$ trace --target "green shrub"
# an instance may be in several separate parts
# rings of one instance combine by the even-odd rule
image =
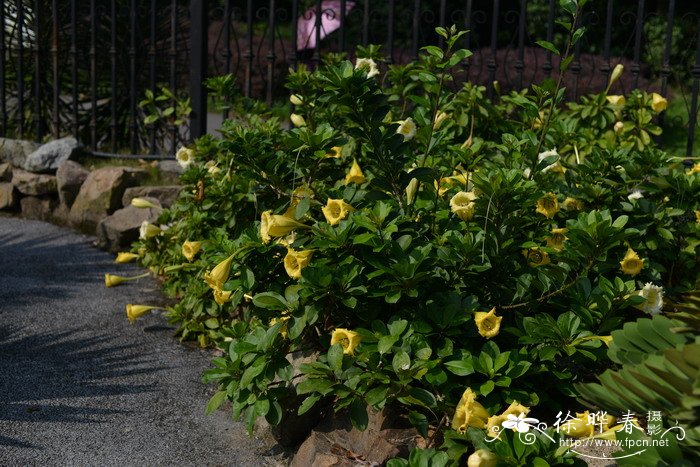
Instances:
[[[460,462],[485,436],[484,427],[537,406],[544,417],[572,407],[575,383],[586,382],[611,365],[604,343],[611,332],[645,311],[658,314],[660,307],[644,289],[644,283],[662,284],[667,298],[695,288],[698,275],[698,197],[700,174],[675,163],[651,141],[659,131],[652,119],[665,101],[637,90],[625,99],[601,93],[562,107],[563,90],[552,82],[489,102],[481,89],[468,83],[455,91],[450,70],[470,54],[454,47],[461,33],[440,29],[446,48],[426,47],[420,60],[376,76],[371,61],[359,67],[337,60],[312,73],[302,68],[290,75],[288,85],[297,104],[292,120],[299,126],[283,132],[277,119],[253,115],[226,122],[220,139],[206,137],[196,141],[195,161],[181,178],[188,188],[160,220],[170,228],[139,243],[143,263],[164,275],[166,288],[183,299],[169,313],[181,337],[224,349],[205,379],[218,385],[210,410],[229,398],[235,417],[243,415],[250,429],[258,415],[278,424],[284,415],[278,400],[292,389],[306,397],[298,412],[304,412],[318,402],[332,400],[335,410],[347,409],[355,427],[367,426],[367,407],[403,406],[408,418],[425,437],[432,427],[452,463]],[[576,463],[562,453],[536,446],[527,452],[508,433],[496,453],[516,460],[540,456],[554,463]],[[295,375],[287,356],[298,351],[316,352],[317,360],[301,366],[302,376]],[[413,456],[442,459],[444,454],[417,451]]]

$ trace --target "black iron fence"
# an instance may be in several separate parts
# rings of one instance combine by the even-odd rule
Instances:
[[[203,82],[207,77],[230,73],[236,78],[241,96],[264,99],[269,105],[287,98],[283,80],[290,67],[319,65],[325,53],[345,53],[352,59],[357,45],[381,44],[386,66],[405,63],[417,57],[422,45],[441,42],[433,28],[453,24],[470,30],[462,44],[475,54],[461,65],[458,79],[486,84],[489,97],[495,97],[494,80],[505,90],[522,88],[558,73],[558,57],[534,44],[540,38],[561,45],[564,37],[556,22],[563,18],[556,0],[190,0],[4,0],[0,16],[0,136],[43,140],[72,134],[98,151],[173,154],[178,144],[207,132],[208,100]],[[627,71],[613,92],[627,92],[638,87],[672,97],[672,127],[684,129],[687,155],[693,151],[700,82],[700,2],[668,0],[590,0],[579,21],[589,31],[575,48],[573,61],[564,78],[570,98],[604,89],[609,73],[617,63],[623,63]],[[192,110],[187,125],[179,125],[178,112],[187,107],[187,97]]]

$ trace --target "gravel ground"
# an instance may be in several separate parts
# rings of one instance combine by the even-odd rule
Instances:
[[[248,437],[242,424],[234,422],[224,410],[205,417],[204,408],[213,390],[200,382],[200,375],[209,365],[210,353],[183,347],[172,337],[173,330],[159,313],[153,313],[130,326],[123,309],[127,303],[148,304],[161,299],[154,280],[143,279],[110,289],[104,288],[104,272],[133,276],[141,271],[133,265],[114,265],[112,256],[93,247],[91,238],[46,223],[0,216],[0,466],[50,465],[127,466],[183,465],[253,466],[273,464],[269,441]]]

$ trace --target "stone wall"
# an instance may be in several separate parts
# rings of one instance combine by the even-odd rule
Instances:
[[[177,198],[181,189],[179,185],[159,186],[144,186],[149,173],[141,168],[112,166],[89,170],[79,163],[89,154],[74,138],[64,138],[41,145],[28,141],[0,138],[0,212],[15,213],[27,218],[41,220],[71,227],[88,234],[98,236],[98,246],[110,251],[125,249],[137,238],[142,221],[156,222],[162,208],[170,206]],[[136,197],[148,198],[156,208],[142,209],[131,206],[131,200]],[[171,161],[163,161],[158,164],[171,173],[176,171]]]

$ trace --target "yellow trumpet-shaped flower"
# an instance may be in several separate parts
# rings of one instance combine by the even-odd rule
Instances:
[[[205,164],[205,168],[207,168],[208,173],[214,175],[220,173],[221,171],[216,162],[212,160],[213,161],[209,161]]]
[[[295,113],[290,114],[290,119],[294,126],[299,127],[301,127],[306,126],[306,122],[303,116],[300,115]]]
[[[438,191],[438,195],[441,196],[452,187],[459,186],[468,189],[467,184],[467,178],[468,174],[462,174],[458,174],[448,177],[443,177],[439,179],[439,181],[435,182],[435,186]]]
[[[396,131],[399,134],[403,136],[405,141],[411,140],[415,136],[417,129],[415,122],[410,117],[398,122],[399,126]]]
[[[144,198],[136,197],[131,200],[131,205],[137,208],[157,208],[158,206],[156,205]]]
[[[640,273],[644,266],[644,260],[640,258],[636,252],[632,248],[628,248],[628,250],[623,259],[620,263],[620,268],[623,273],[634,276]]]
[[[659,113],[667,109],[668,103],[664,97],[657,93],[652,93],[652,102],[651,106],[653,110],[657,113]]]
[[[564,242],[568,239],[564,234],[569,230],[566,228],[554,228],[551,232],[551,236],[547,238],[547,246],[552,248],[558,251],[562,250],[564,246]]]
[[[235,255],[231,255],[214,267],[214,269],[206,273],[204,277],[205,282],[214,290],[223,289],[223,286],[229,278],[231,266]]]
[[[511,415],[519,416],[521,413],[526,415],[530,413],[530,408],[525,406],[521,404],[516,401],[513,401],[506,410],[501,414],[506,416]]]
[[[223,305],[231,299],[232,291],[226,291],[219,289],[214,289],[213,292],[214,298],[216,303],[220,305]]]
[[[326,152],[325,158],[340,158],[342,157],[342,153],[343,147],[341,146],[335,146],[331,148],[331,149],[327,154]]]
[[[687,170],[686,171],[686,175],[690,176],[691,175],[698,173],[700,173],[700,162],[696,162],[692,167]]]
[[[663,288],[648,282],[642,289],[636,292],[636,294],[644,298],[645,301],[634,306],[638,309],[643,311],[651,315],[657,314],[661,312],[663,305]]]
[[[187,169],[194,161],[194,150],[185,147],[181,147],[176,154],[176,160],[182,168]]]
[[[496,315],[496,308],[494,307],[488,312],[475,312],[474,318],[479,334],[483,337],[489,339],[499,334],[502,317]]]
[[[460,191],[451,198],[450,203],[451,211],[463,221],[468,221],[472,219],[474,215],[476,205],[474,201],[476,200],[477,196],[473,191],[469,192]]]
[[[265,244],[269,243],[272,237],[284,237],[296,229],[309,227],[297,221],[292,218],[280,215],[276,215],[272,214],[272,211],[264,211],[261,216],[261,238]]]
[[[104,278],[105,282],[105,285],[107,288],[117,286],[119,285],[127,279],[125,278],[120,276],[109,274],[105,274]]]
[[[108,288],[117,286],[124,282],[135,280],[146,277],[151,273],[147,273],[131,277],[126,277],[115,275],[109,274],[105,274],[104,277],[105,286]]]
[[[128,319],[131,324],[134,324],[136,320],[157,307],[153,306],[126,304],[126,314]]]
[[[327,204],[322,209],[322,211],[326,220],[331,226],[335,226],[349,215],[349,213],[355,210],[352,206],[341,199],[328,199]]]
[[[564,200],[563,205],[564,209],[568,211],[579,211],[583,210],[584,206],[583,202],[575,198],[571,197],[568,197]]]
[[[544,197],[540,198],[537,202],[536,212],[543,215],[549,219],[553,218],[556,213],[560,211],[559,204],[557,198],[555,194],[549,191]]]
[[[187,260],[191,262],[199,251],[200,251],[204,242],[198,241],[185,241],[182,246],[182,254]]]
[[[115,263],[121,264],[133,262],[135,260],[139,257],[139,255],[134,253],[128,252],[119,252],[115,260]]]
[[[156,236],[161,233],[161,229],[157,226],[152,224],[147,221],[143,221],[140,228],[140,239],[148,239]]]
[[[341,345],[344,354],[353,355],[355,350],[361,341],[361,336],[357,332],[341,328],[336,328],[332,334],[330,344],[331,346],[337,343]]]
[[[280,322],[284,323],[283,324],[279,331],[281,336],[285,339],[287,338],[288,332],[288,324],[289,316],[284,316],[280,318],[272,318],[269,323],[270,328],[271,327]]]
[[[369,58],[358,58],[355,65],[355,69],[359,69],[364,71],[367,73],[367,77],[371,78],[379,74],[380,72],[376,63],[373,59]]]
[[[530,408],[524,406],[516,401],[513,401],[507,409],[503,413],[489,417],[487,421],[486,431],[488,436],[497,437],[502,429],[502,423],[508,419],[508,415],[513,415],[517,417],[522,414],[526,415],[530,412]]]
[[[625,105],[626,101],[625,96],[621,95],[608,95],[607,97],[606,95],[606,100],[612,105],[621,107]]]
[[[297,251],[289,248],[284,260],[284,268],[290,278],[295,279],[301,278],[301,272],[303,268],[307,266],[310,262],[313,254],[313,250]]]
[[[551,261],[548,254],[537,247],[534,247],[528,250],[523,250],[523,254],[527,260],[527,264],[531,267],[536,267],[545,265],[550,263]]]
[[[453,429],[457,430],[461,433],[465,433],[468,427],[471,426],[482,429],[486,427],[489,415],[485,408],[480,403],[476,401],[476,394],[468,387],[464,392],[455,410],[451,425]]]
[[[362,184],[366,182],[366,178],[363,173],[356,159],[354,159],[350,170],[347,174],[345,178],[345,183],[347,184],[354,183],[358,184]]]
[[[498,464],[499,457],[492,452],[486,449],[479,449],[468,457],[467,462],[467,467],[496,467]]]
[[[694,212],[696,219],[696,223],[700,224],[700,210],[695,210]]]

